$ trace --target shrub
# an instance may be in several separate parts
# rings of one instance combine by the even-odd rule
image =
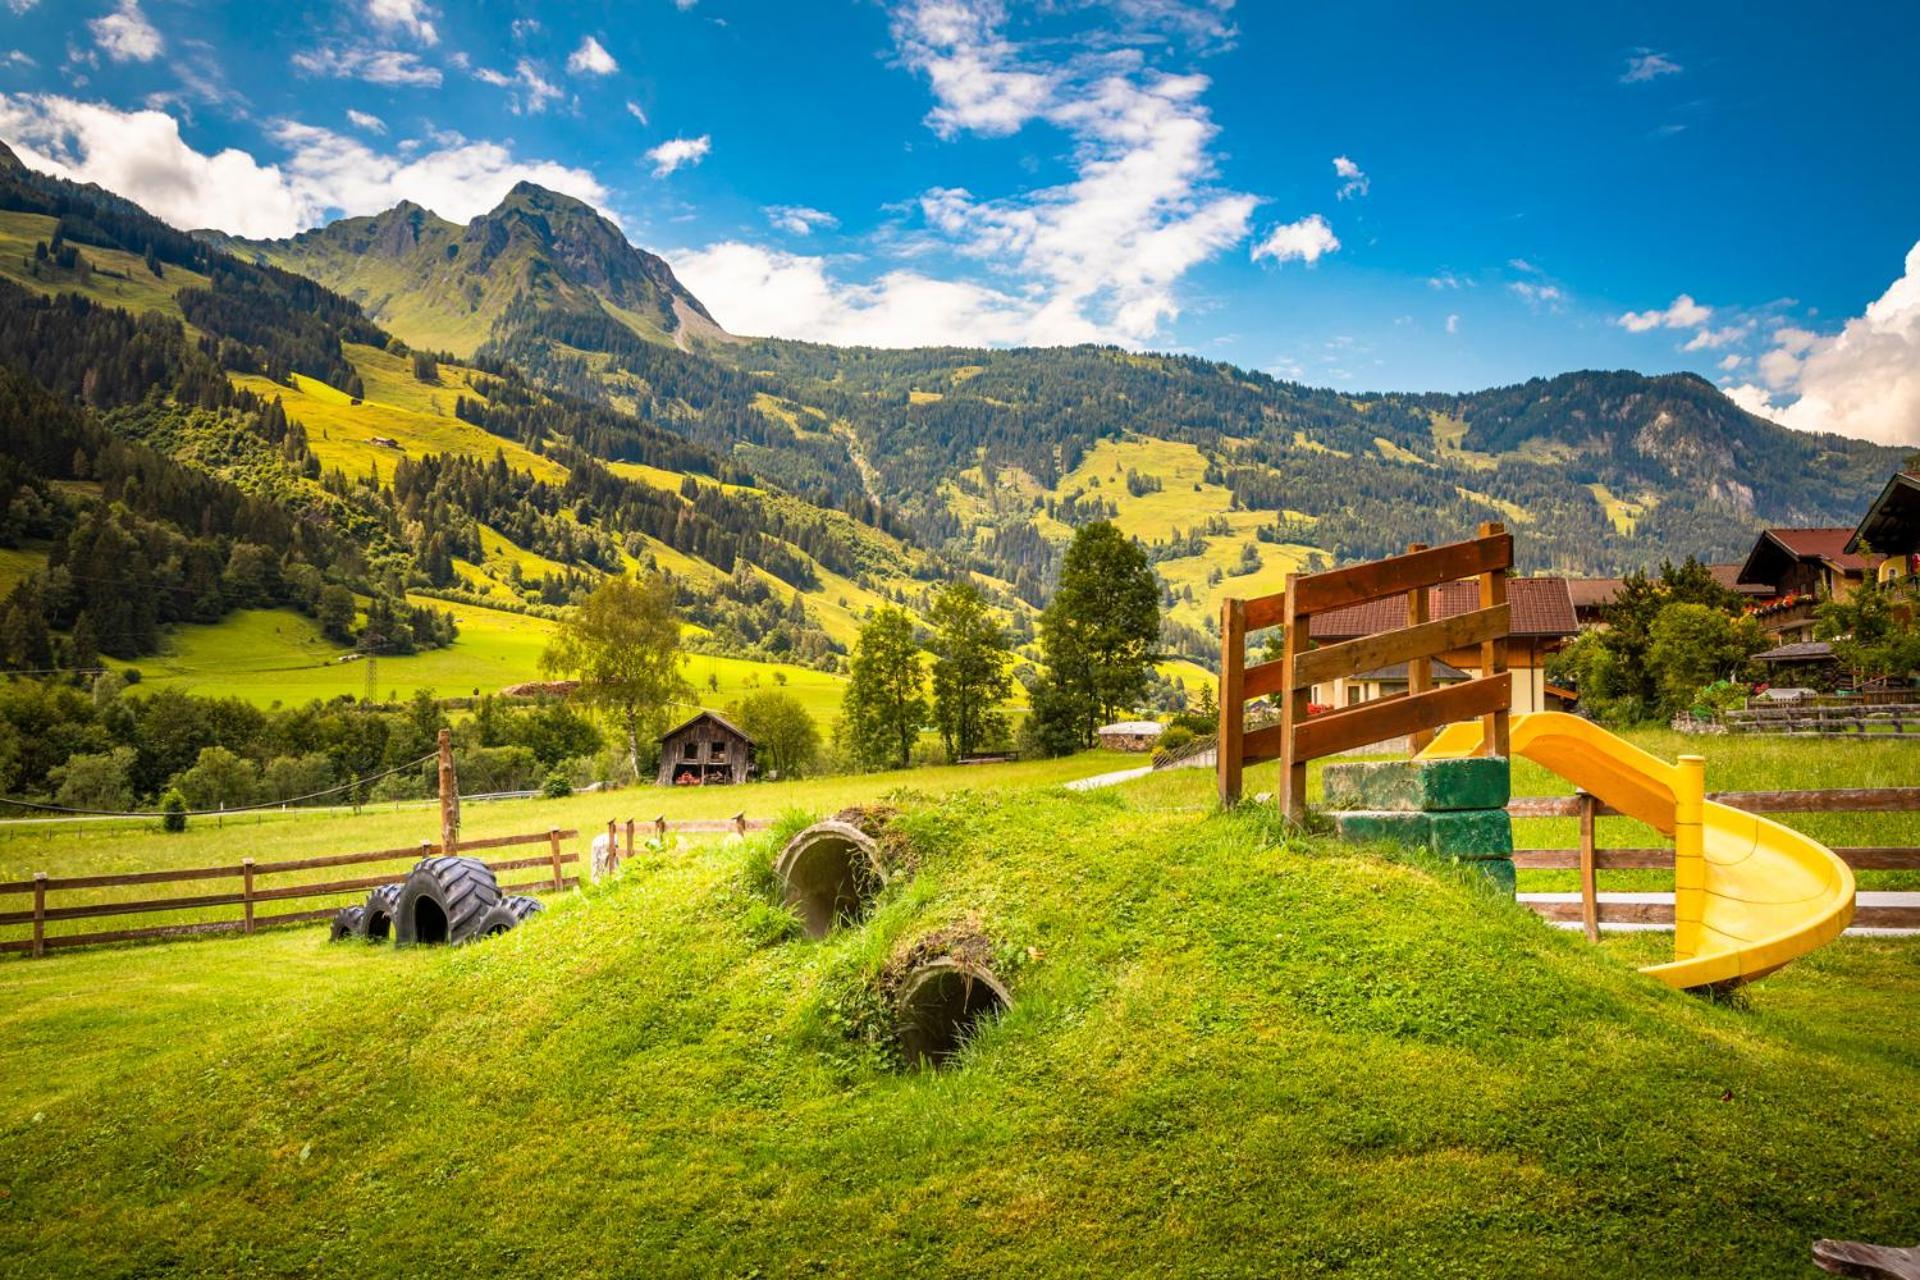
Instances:
[[[185,797],[178,788],[170,788],[161,800],[162,828],[165,832],[172,833],[184,832],[187,828],[187,817],[188,805]]]
[[[542,796],[549,799],[567,798],[573,794],[572,782],[566,772],[559,768],[555,768],[546,775],[542,788]]]

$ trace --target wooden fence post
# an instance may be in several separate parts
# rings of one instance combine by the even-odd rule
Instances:
[[[32,956],[43,957],[45,953],[45,931],[44,927],[46,883],[49,877],[46,872],[37,872],[34,877],[34,891],[32,941]]]
[[[742,811],[735,815],[732,820],[734,833],[744,838],[748,831],[746,814]]]
[[[552,889],[557,892],[563,888],[562,856],[560,844],[560,834],[558,829],[550,829],[548,834],[552,873]]]
[[[1510,757],[1509,709],[1501,709],[1484,717],[1483,736],[1487,754],[1500,757]],[[1507,673],[1507,638],[1503,635],[1483,642],[1481,646],[1481,676],[1490,677]],[[1493,570],[1481,574],[1479,580],[1479,604],[1484,609],[1507,603],[1507,583],[1505,571]],[[1504,525],[1499,522],[1484,522],[1479,527],[1479,536],[1484,538],[1504,533]]]
[[[244,923],[243,932],[249,935],[255,932],[254,913],[254,876],[255,858],[244,858],[242,863],[243,885],[242,899]]]
[[[634,819],[630,817],[625,823],[626,843],[626,856],[630,858],[636,855],[635,840],[636,824]]]
[[[607,822],[608,852],[607,857],[607,870],[610,872],[618,868],[620,857],[617,828],[615,819],[610,818]]]
[[[423,859],[434,856],[435,852],[435,847],[433,842],[424,840],[421,843],[421,858]]]
[[[1410,696],[1417,696],[1431,689],[1432,659],[1420,657],[1408,661],[1408,691]],[[1429,590],[1422,586],[1407,593],[1407,626],[1412,627],[1429,622]],[[1432,729],[1416,729],[1409,736],[1410,754],[1416,755],[1432,742],[1435,735]],[[1409,554],[1427,550],[1429,545],[1419,542],[1409,543],[1407,550]]]
[[[1221,605],[1221,630],[1222,653],[1216,741],[1216,767],[1219,798],[1222,805],[1230,807],[1238,803],[1243,792],[1244,742],[1245,601],[1226,598]]]
[[[1298,573],[1289,573],[1286,577],[1282,624],[1284,628],[1282,653],[1283,671],[1281,694],[1281,728],[1279,792],[1279,809],[1284,816],[1296,822],[1303,822],[1306,816],[1307,765],[1299,756],[1297,737],[1300,728],[1308,718],[1310,689],[1294,688],[1298,657],[1307,650],[1308,638],[1303,632],[1308,625],[1308,616],[1299,610]]]
[[[1582,791],[1579,795],[1580,825],[1579,874],[1583,925],[1589,941],[1598,943],[1600,937],[1597,908],[1597,888],[1595,839],[1597,802],[1592,794]]]
[[[441,830],[441,845],[444,852],[450,856],[457,852],[460,815],[457,777],[453,757],[449,729],[440,729],[437,740],[438,768],[438,790]]]

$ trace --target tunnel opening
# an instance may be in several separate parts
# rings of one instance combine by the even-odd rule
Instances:
[[[901,989],[897,1025],[900,1050],[908,1067],[943,1067],[959,1053],[983,1024],[1011,1007],[1011,996],[991,971],[980,965],[949,957],[939,957],[921,964],[908,975]]]
[[[774,872],[782,888],[783,900],[798,913],[808,938],[824,938],[838,922],[862,918],[886,878],[874,839],[849,823],[828,820],[809,827],[791,840],[775,863]]]
[[[414,903],[414,938],[420,944],[443,944],[449,941],[448,919],[441,907],[429,897],[423,895]]]

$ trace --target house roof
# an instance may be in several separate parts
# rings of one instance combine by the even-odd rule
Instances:
[[[1772,662],[1821,661],[1832,657],[1832,644],[1824,641],[1810,641],[1785,644],[1755,655],[1755,661]]]
[[[1570,637],[1580,630],[1566,578],[1557,577],[1509,578],[1506,587],[1511,611],[1511,635],[1526,637]],[[1311,637],[1320,641],[1340,641],[1406,627],[1405,596],[1394,596],[1313,616],[1310,621]],[[1479,609],[1478,583],[1471,580],[1444,584],[1429,591],[1429,617],[1438,620]]]
[[[1576,610],[1597,608],[1613,603],[1625,581],[1619,578],[1592,578],[1588,579],[1568,579],[1567,584],[1572,603]]]
[[[1163,726],[1159,722],[1148,720],[1135,720],[1118,722],[1100,727],[1096,732],[1100,734],[1137,735],[1156,735],[1163,731]]]
[[[661,735],[659,741],[664,741],[695,725],[702,720],[710,720],[729,733],[751,744],[756,741],[751,736],[718,713],[710,710],[702,710],[695,715]]]
[[[1771,585],[1787,562],[1825,562],[1846,573],[1863,573],[1872,567],[1868,558],[1845,551],[1855,532],[1852,528],[1779,528],[1762,530],[1737,577],[1738,583]]]
[[[1404,683],[1408,681],[1409,663],[1401,662],[1359,674],[1355,679],[1376,681],[1384,683]],[[1464,681],[1470,678],[1467,673],[1437,658],[1429,659],[1431,677],[1437,683],[1444,683]]]
[[[1737,562],[1726,564],[1712,564],[1705,566],[1716,582],[1721,586],[1744,595],[1763,596],[1769,593],[1770,588],[1766,584],[1744,583],[1739,581],[1743,566]]]
[[[1909,555],[1920,551],[1920,473],[1905,471],[1893,474],[1845,545],[1848,551],[1858,552],[1863,544],[1870,547],[1878,555]]]

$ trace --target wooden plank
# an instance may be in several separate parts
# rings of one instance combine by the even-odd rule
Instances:
[[[1303,617],[1507,568],[1513,564],[1513,540],[1510,534],[1501,533],[1317,574],[1301,576],[1288,589],[1296,598],[1290,606],[1292,612]]]
[[[1430,691],[1433,686],[1430,657],[1432,653],[1445,652],[1444,648],[1425,654],[1408,656],[1408,694],[1417,695]],[[1417,630],[1429,624],[1429,593],[1427,589],[1417,589],[1407,592],[1406,622],[1409,629]],[[1416,755],[1432,742],[1434,735],[1431,730],[1416,730],[1409,738],[1409,755]],[[1407,551],[1411,553],[1427,550],[1428,544],[1416,542],[1409,544]]]
[[[401,884],[407,879],[407,872],[386,875],[311,884],[292,885],[258,891],[254,895],[255,901],[277,901],[353,892],[389,884]]]
[[[1242,796],[1245,704],[1248,697],[1244,682],[1246,622],[1244,601],[1226,598],[1221,605],[1222,654],[1216,742],[1216,780],[1219,802],[1228,808],[1238,803]]]
[[[341,909],[336,906],[268,915],[256,916],[257,927],[269,927],[322,920],[330,920]]]
[[[53,936],[45,939],[45,947],[50,950],[98,944],[238,931],[243,927],[239,919],[196,924],[149,927],[87,934]],[[0,943],[0,951],[28,950],[33,946],[30,940]]]
[[[1920,870],[1920,848],[1884,846],[1832,847],[1834,853],[1855,870]],[[1595,866],[1599,870],[1671,869],[1674,860],[1671,847],[1623,847],[1595,850]],[[1515,849],[1513,858],[1516,869],[1549,870],[1578,870],[1580,851],[1576,849]]]
[[[256,898],[255,889],[255,868],[254,859],[246,857],[243,861],[243,877],[242,900],[244,933],[251,934],[255,931],[254,904]]]
[[[1624,902],[1603,900],[1597,905],[1601,924],[1643,924],[1672,925],[1675,911],[1670,895],[1662,894],[1659,900]],[[1890,928],[1920,928],[1920,906],[1860,904],[1856,909],[1851,927]],[[1580,920],[1581,904],[1577,901],[1537,901],[1522,897],[1521,903],[1546,919],[1574,923]]]
[[[1510,625],[1510,609],[1505,604],[1317,648],[1302,654],[1295,667],[1295,686],[1306,687],[1343,676],[1350,676],[1400,662],[1431,658],[1455,649],[1466,648],[1507,633]],[[1430,667],[1424,662],[1417,663],[1423,681],[1430,676]]]
[[[1580,802],[1580,843],[1578,856],[1583,925],[1589,941],[1597,943],[1600,937],[1598,925],[1595,832],[1597,802],[1593,796],[1583,792],[1578,798]]]
[[[505,871],[522,870],[534,867],[547,867],[551,865],[551,854],[543,854],[535,857],[497,861],[492,861],[485,863],[489,868],[497,873]],[[576,863],[581,859],[578,853],[565,853],[560,858],[561,863]]]
[[[1511,755],[1510,734],[1510,699],[1508,705],[1495,710],[1483,718],[1483,747],[1486,755],[1508,759]],[[1504,568],[1484,571],[1479,578],[1479,602],[1483,610],[1505,606],[1507,602],[1507,583]],[[1496,676],[1507,672],[1507,638],[1504,633],[1484,640],[1481,645],[1481,677]],[[1485,522],[1479,526],[1481,538],[1497,537],[1504,534],[1504,526],[1497,522]]]
[[[47,921],[92,918],[159,911],[188,910],[210,907],[240,905],[243,899],[239,892],[215,895],[128,901],[44,909],[43,918]],[[0,914],[0,925],[29,924],[36,916],[32,910]]]
[[[1280,624],[1284,620],[1285,596],[1283,592],[1245,600],[1243,606],[1247,632],[1252,633]]]
[[[578,838],[578,829],[563,829],[556,833],[546,831],[496,837],[479,840],[462,840],[459,847],[462,854],[468,854],[475,851],[547,842],[556,834],[562,840]]]
[[[1419,728],[1430,728],[1474,717],[1509,706],[1511,698],[1510,677],[1504,674],[1467,681],[1413,697],[1374,701],[1309,719],[1295,732],[1292,747],[1301,760],[1312,759],[1406,735]]]
[[[1286,682],[1290,687],[1281,694],[1279,812],[1293,822],[1303,822],[1306,816],[1307,764],[1310,754],[1302,754],[1300,736],[1309,718],[1309,694],[1289,677]],[[1287,672],[1295,671],[1301,655],[1307,651],[1306,614],[1297,585],[1303,580],[1298,574],[1288,573],[1281,624],[1284,628],[1281,660]]]
[[[223,867],[47,878],[45,888],[49,891],[72,889],[127,886],[132,885],[223,878],[238,878],[243,870],[238,864]],[[33,892],[36,880],[0,883],[0,895]]]
[[[1245,667],[1242,677],[1243,699],[1250,700],[1267,696],[1280,692],[1286,685],[1284,661],[1275,660]]]
[[[30,944],[32,952],[36,957],[43,956],[45,951],[45,895],[47,876],[42,872],[35,875],[34,900],[32,911],[32,935]]]
[[[579,882],[577,877],[564,877],[557,883],[544,878],[540,880],[499,886],[503,894],[536,893],[553,892],[577,887]]]
[[[562,868],[561,834],[556,828],[548,831],[549,857],[551,872],[551,887],[557,891],[563,885]]]
[[[1920,787],[1829,789],[1810,791],[1763,791],[1709,792],[1706,798],[1751,812],[1903,812],[1920,811]]]
[[[276,874],[285,872],[392,861],[429,856],[439,851],[439,847],[430,842],[401,848],[324,856],[256,864],[256,874]]]

